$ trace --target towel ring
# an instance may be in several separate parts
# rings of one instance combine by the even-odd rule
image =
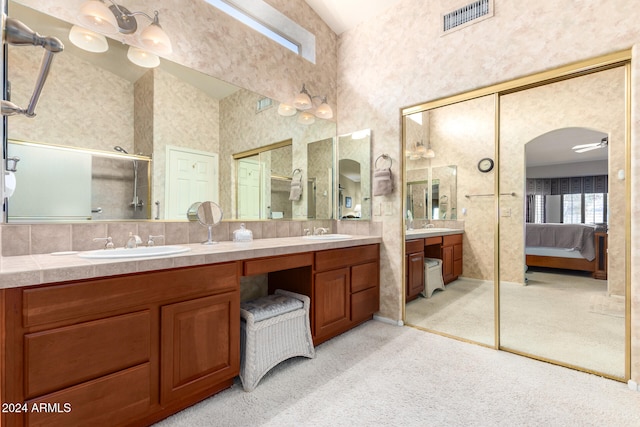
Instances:
[[[300,182],[302,179],[302,170],[299,168],[297,168],[293,170],[292,175],[292,180],[296,174],[297,173],[301,174],[300,175],[299,180]]]
[[[392,164],[392,158],[387,154],[381,154],[381,155],[377,157],[374,163],[375,170],[376,169],[378,169],[378,165],[377,167],[378,162],[381,158],[384,160],[388,160],[389,162],[389,166],[387,167],[391,168]]]

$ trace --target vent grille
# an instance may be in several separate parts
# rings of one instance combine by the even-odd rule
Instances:
[[[443,16],[443,31],[445,32],[470,22],[484,16],[489,15],[491,11],[490,4],[490,0],[479,0],[460,8]]]

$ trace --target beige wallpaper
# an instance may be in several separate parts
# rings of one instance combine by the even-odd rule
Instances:
[[[442,14],[460,5],[447,0],[435,0],[426,8],[421,0],[402,0],[382,15],[372,19],[341,35],[338,44],[339,133],[345,133],[365,127],[373,129],[373,157],[385,152],[393,157],[396,180],[401,173],[404,155],[401,143],[401,123],[399,111],[403,108],[604,54],[630,48],[640,41],[640,10],[629,9],[627,0],[610,0],[607,4],[577,9],[574,1],[541,0],[523,7],[520,3],[503,0],[495,0],[495,16],[491,18],[444,36],[439,35],[439,21]],[[382,296],[381,315],[393,319],[402,319],[402,303],[400,279],[402,275],[402,232],[401,193],[397,191],[390,196],[374,197],[374,214],[376,205],[392,204],[393,214],[373,217],[383,223]],[[632,378],[640,381],[640,290],[640,279],[632,279],[633,321],[632,362]],[[633,149],[640,144],[638,105],[634,100],[632,154],[635,165],[640,155]],[[640,176],[640,170],[633,166],[627,175],[634,183]],[[632,258],[637,266],[640,248],[633,242]],[[638,65],[634,65],[634,88],[640,88]],[[637,214],[640,207],[637,197],[632,197],[632,212]],[[638,219],[633,219],[632,230],[636,228]],[[638,58],[635,47],[634,58]]]

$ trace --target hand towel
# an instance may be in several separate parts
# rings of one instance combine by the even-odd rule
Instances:
[[[291,182],[289,201],[299,201],[302,193],[302,186],[300,181],[295,180]]]
[[[388,194],[393,191],[393,185],[392,176],[390,168],[386,168],[382,169],[376,169],[374,173],[373,186],[373,192],[374,196],[379,196]]]

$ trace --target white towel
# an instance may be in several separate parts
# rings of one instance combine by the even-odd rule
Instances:
[[[291,184],[289,200],[292,201],[299,201],[302,194],[302,189],[301,182],[299,181],[292,181]]]
[[[386,168],[382,169],[376,169],[374,172],[373,188],[373,192],[374,196],[379,196],[388,194],[393,191],[393,185],[392,176],[390,168]]]

